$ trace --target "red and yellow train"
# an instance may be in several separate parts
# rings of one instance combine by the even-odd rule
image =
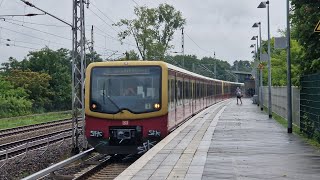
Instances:
[[[161,61],[115,61],[113,62],[103,62],[91,63],[88,67],[86,73],[85,112],[86,112],[85,127],[85,134],[88,141],[98,152],[110,154],[128,154],[143,153],[152,147],[183,122],[203,109],[222,100],[230,97],[234,94],[236,87],[242,87],[243,83],[237,83],[218,80],[205,77]]]

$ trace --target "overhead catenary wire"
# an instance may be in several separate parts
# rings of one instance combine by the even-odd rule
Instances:
[[[119,42],[119,39],[115,38],[112,36],[106,33],[104,33],[106,32],[102,30],[96,26],[94,26],[95,28],[96,29],[102,33],[95,32],[96,34],[106,37],[110,37],[108,38]],[[137,47],[135,45],[125,42],[121,42],[124,44],[126,44],[130,46]]]
[[[115,28],[113,26],[109,24],[102,18],[100,16],[90,9],[87,9],[91,12],[103,22],[112,29],[116,32],[118,33],[117,29],[116,31]]]
[[[67,40],[71,40],[70,41],[73,39],[65,37],[51,33],[37,29],[27,26],[21,24],[13,23],[15,22],[4,21],[4,22],[19,26],[29,29],[43,33],[53,36]]]
[[[0,38],[2,40],[4,40],[8,42],[15,42],[13,43],[17,42],[22,43],[35,45],[44,46],[44,44],[35,43],[31,42],[29,42],[18,40],[7,38],[8,39],[2,38]]]
[[[93,11],[90,9],[89,9],[92,13],[102,21],[114,31],[118,34],[119,34],[119,30],[118,32],[113,26],[108,23],[101,17]],[[93,5],[102,15],[108,19],[114,24],[116,24],[115,21],[114,21],[104,13],[95,5],[93,4],[95,3],[91,3],[91,5]],[[107,34],[110,38],[115,40],[118,41],[120,40],[118,39],[117,39],[112,36],[108,34]],[[124,44],[130,45],[133,46],[135,46],[129,43],[121,42]],[[102,31],[95,26],[95,28],[96,28],[102,32],[104,33],[106,32]],[[117,27],[122,31],[123,31],[118,25]]]
[[[40,50],[35,48],[24,46],[19,45],[15,44],[5,43],[0,43],[1,44],[3,44],[5,46],[12,46],[22,48],[36,50]]]
[[[200,49],[208,53],[212,53],[211,52],[204,49],[199,46],[189,35],[185,33],[190,40]]]
[[[138,6],[140,6],[135,0],[131,0]]]
[[[30,37],[44,41],[48,42],[50,44],[51,43],[60,45],[65,46],[65,44],[57,43],[58,42],[53,42],[49,40],[41,38],[34,36],[24,33],[22,33],[18,31],[13,30],[8,28],[2,27],[0,25],[0,29],[1,28],[5,30],[13,32],[19,34]]]
[[[114,24],[116,24],[113,20],[102,11],[93,3],[91,1],[91,5],[95,7],[100,13],[108,19]],[[120,29],[122,29],[118,26],[116,26]]]
[[[5,21],[12,21],[19,22],[27,24],[39,25],[41,26],[54,27],[69,28],[71,27],[68,26],[61,25],[49,24],[36,23],[34,22],[22,21],[14,19],[9,19],[5,18]]]

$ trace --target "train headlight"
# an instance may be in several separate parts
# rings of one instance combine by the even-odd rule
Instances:
[[[92,105],[92,109],[96,109],[97,107],[97,105],[93,103]]]
[[[156,109],[160,109],[160,104],[156,103],[155,105],[154,103],[154,108]]]

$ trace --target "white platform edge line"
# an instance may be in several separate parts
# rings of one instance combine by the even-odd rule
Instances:
[[[212,132],[210,132],[211,136],[215,135],[214,134],[215,129],[220,117],[221,117],[222,113],[224,112],[226,108],[230,103],[226,104],[224,107],[223,106],[220,110],[215,116],[214,118],[208,127],[208,128],[212,127]],[[202,172],[198,174],[201,174],[202,177],[205,166],[205,163],[203,166]],[[193,173],[188,173],[189,171],[188,169],[186,176],[186,177],[189,175],[187,174],[191,174]],[[207,159],[207,155],[205,158],[205,162]],[[208,153],[209,149],[208,150],[204,153]],[[205,136],[206,135],[208,131],[205,133],[204,138]],[[188,178],[184,178],[187,179],[188,179]]]
[[[116,180],[131,179],[132,175],[133,176],[145,166],[149,160],[150,160],[166,145],[184,129],[189,125],[196,119],[205,113],[212,108],[215,108],[223,103],[224,103],[230,99],[227,99],[211,106],[197,114],[193,117],[187,121],[170,134],[148,151],[119,175],[114,179]]]

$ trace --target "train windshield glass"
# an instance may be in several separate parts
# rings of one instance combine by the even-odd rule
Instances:
[[[92,111],[106,113],[115,114],[123,110],[127,110],[133,113],[141,113],[157,111],[160,109],[161,93],[161,68],[157,66],[150,66],[146,67],[97,67],[92,70],[91,79],[91,100],[90,102]]]

